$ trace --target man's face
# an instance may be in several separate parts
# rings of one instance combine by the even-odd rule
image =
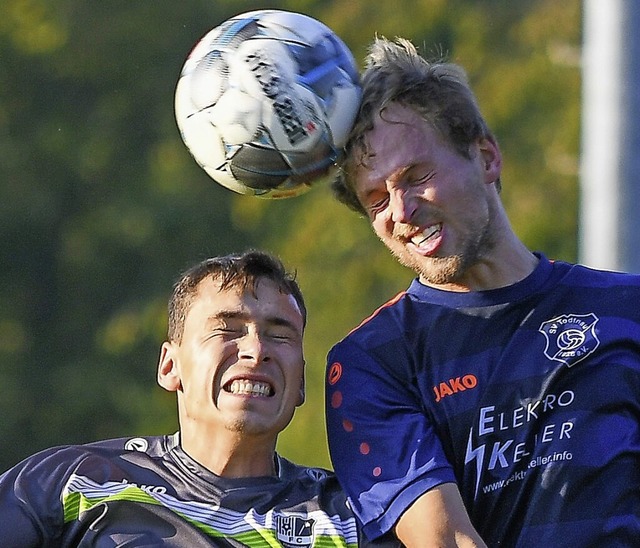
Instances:
[[[355,190],[369,217],[374,231],[401,263],[417,272],[424,283],[442,286],[452,283],[463,285],[469,270],[493,247],[494,239],[492,221],[495,196],[494,182],[499,176],[499,152],[494,142],[484,139],[471,145],[468,158],[460,154],[412,109],[393,103],[375,121],[374,127],[366,136],[369,154],[365,159],[366,166],[359,166],[355,173]]]
[[[197,296],[187,312],[181,344],[164,342],[158,378],[165,389],[178,391],[181,429],[193,431],[201,430],[211,436],[223,431],[249,436],[265,436],[273,441],[290,421],[296,408],[304,398],[303,317],[293,297],[280,292],[276,285],[268,279],[258,281],[255,293],[234,288],[219,291],[219,282],[208,278],[200,283]]]

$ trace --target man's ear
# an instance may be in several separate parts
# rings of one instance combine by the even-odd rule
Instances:
[[[502,160],[500,148],[494,138],[490,137],[483,137],[478,142],[479,149],[484,167],[485,177],[485,182],[489,183],[493,183],[499,179],[501,174]]]
[[[182,389],[181,382],[176,356],[177,344],[166,341],[161,345],[157,374],[157,382],[161,387],[170,392],[174,392]]]
[[[306,391],[305,384],[306,386],[305,375],[305,362],[303,362],[303,370],[301,380],[299,396],[298,402],[295,406],[300,406],[304,403],[306,396]]]

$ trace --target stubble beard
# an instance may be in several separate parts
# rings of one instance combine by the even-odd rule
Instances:
[[[238,417],[230,419],[225,422],[225,426],[226,430],[240,436],[251,436],[263,434],[267,427],[259,421],[252,420],[251,417]]]
[[[493,240],[488,223],[484,229],[472,237],[466,239],[462,249],[459,253],[444,257],[424,257],[410,252],[403,241],[393,238],[389,241],[383,241],[399,263],[415,272],[424,283],[436,286],[460,282],[468,271],[490,250],[494,247]]]
[[[247,421],[243,419],[236,419],[225,422],[226,429],[231,432],[242,434],[247,430]]]

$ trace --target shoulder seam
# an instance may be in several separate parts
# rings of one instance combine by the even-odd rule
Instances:
[[[408,293],[404,290],[399,293],[394,297],[382,305],[378,307],[375,311],[365,318],[355,327],[350,330],[347,336],[352,334],[379,314],[383,310],[392,306],[395,304],[403,297]]]

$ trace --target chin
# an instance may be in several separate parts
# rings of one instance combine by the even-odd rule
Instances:
[[[256,436],[261,436],[273,432],[275,427],[270,424],[266,424],[262,422],[257,422],[245,419],[235,419],[227,422],[225,426],[227,431],[232,432],[245,437]]]
[[[437,265],[434,265],[429,268],[423,268],[418,271],[422,279],[433,285],[442,285],[456,282],[462,276],[462,267],[461,262],[458,257],[450,257],[452,258],[440,259],[436,259]]]
[[[247,424],[245,420],[237,419],[239,420],[228,421],[225,425],[226,430],[232,432],[241,433],[245,433],[247,428]]]
[[[396,249],[388,247],[400,264],[412,270],[422,279],[430,284],[437,285],[441,285],[453,282],[460,277],[463,269],[463,261],[460,256],[442,257],[426,257],[408,252],[406,248]]]

